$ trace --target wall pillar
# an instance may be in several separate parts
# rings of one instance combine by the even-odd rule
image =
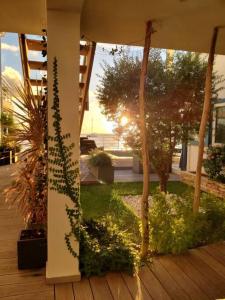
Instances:
[[[79,50],[80,34],[80,11],[73,9],[64,10],[57,8],[52,9],[51,5],[47,9],[48,58],[48,129],[50,137],[54,135],[54,130],[52,124],[52,111],[51,107],[53,102],[53,60],[56,56],[58,64],[58,74],[60,106],[62,121],[61,123],[63,134],[70,133],[71,139],[68,143],[75,142],[75,147],[73,150],[73,161],[79,160],[79,113],[78,109],[79,97],[79,66],[80,54]],[[70,232],[70,227],[65,208],[66,204],[71,207],[72,203],[68,197],[58,193],[48,188],[48,259],[46,269],[46,279],[48,283],[68,282],[75,281],[80,279],[79,266],[78,259],[73,257],[67,248],[64,237],[66,233]],[[77,253],[79,250],[79,243],[75,241],[73,247]]]

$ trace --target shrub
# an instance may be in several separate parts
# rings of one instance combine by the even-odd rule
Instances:
[[[120,195],[114,190],[113,190],[110,198],[109,205],[109,210],[108,215],[110,215],[112,222],[117,225],[118,229],[125,232],[129,233],[129,236],[130,240],[136,244],[140,244],[141,242],[141,223],[139,218],[129,206],[125,204]]]
[[[172,194],[156,193],[153,197],[152,204],[150,210],[150,247],[153,252],[162,254],[171,253],[177,254],[186,251],[187,249],[211,243],[225,239],[225,203],[219,199],[207,194],[202,195],[200,212],[194,215],[192,212],[192,201],[193,197],[190,193],[181,197]]]
[[[150,210],[150,244],[151,250],[157,253],[180,253],[184,251],[191,246],[191,234],[190,229],[185,219],[189,219],[190,209],[187,202],[182,198],[172,194],[159,193],[153,194],[153,201]]]
[[[95,166],[112,166],[112,161],[110,155],[103,151],[97,150],[93,150],[90,154],[89,163],[90,165]]]
[[[204,160],[204,167],[206,172],[211,179],[219,181],[225,183],[225,146],[221,147],[217,146],[218,147],[209,147],[207,151],[207,159]]]
[[[81,273],[86,276],[97,275],[101,275],[111,271],[125,271],[131,275],[134,274],[139,263],[139,259],[138,252],[134,244],[130,240],[127,233],[121,232],[115,224],[108,218],[105,218],[100,220],[88,220],[81,226],[80,239],[80,255],[79,260]]]

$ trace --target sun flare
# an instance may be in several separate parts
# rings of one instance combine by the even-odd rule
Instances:
[[[122,126],[123,126],[127,125],[128,121],[129,121],[127,117],[125,116],[122,117],[120,122]]]

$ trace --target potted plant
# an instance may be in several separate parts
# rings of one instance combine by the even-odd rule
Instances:
[[[32,176],[25,178],[25,186],[29,185],[28,192],[24,203],[22,212],[25,220],[26,228],[21,231],[19,238],[17,242],[18,265],[18,269],[25,269],[40,268],[45,266],[47,258],[47,239],[46,234],[47,212],[47,182],[46,163],[44,157],[39,157],[39,158],[33,171],[28,173]],[[26,165],[28,168],[29,166],[27,163]]]
[[[11,154],[10,153],[10,149],[7,147],[3,145],[1,145],[0,148],[0,166],[2,165],[6,165],[10,164],[10,158]]]
[[[112,183],[114,180],[114,168],[112,165],[112,161],[110,156],[106,152],[98,150],[94,150],[90,153],[89,162],[89,167],[92,173],[98,180],[108,183]]]
[[[5,165],[9,165],[9,164],[17,162],[18,157],[17,155],[20,149],[18,148],[20,147],[12,147],[5,145],[0,145],[0,166]]]
[[[44,267],[47,259],[47,243],[46,234],[47,212],[47,139],[46,122],[47,118],[46,99],[42,94],[38,95],[34,95],[31,88],[9,82],[3,81],[14,98],[13,102],[15,109],[13,113],[19,124],[18,128],[16,129],[14,138],[18,146],[27,146],[21,151],[20,160],[18,163],[18,174],[16,180],[6,191],[6,201],[11,203],[17,205],[21,212],[25,223],[25,228],[21,232],[17,243],[18,265],[18,269],[27,269]]]
[[[143,174],[143,166],[142,161],[140,156],[141,155],[135,152],[133,155],[133,162],[132,171],[135,173],[139,174]],[[155,173],[154,168],[152,165],[152,164],[151,162],[149,167],[150,169],[150,173]]]

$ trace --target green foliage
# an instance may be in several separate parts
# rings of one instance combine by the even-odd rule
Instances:
[[[71,229],[70,233],[65,233],[65,239],[68,249],[73,256],[77,257],[77,253],[72,248],[70,239],[74,237],[79,241],[80,227],[80,208],[79,193],[80,195],[79,186],[77,180],[79,172],[78,161],[72,161],[72,151],[74,147],[74,143],[66,144],[66,140],[70,139],[70,133],[64,134],[62,133],[61,124],[62,119],[60,113],[60,106],[58,85],[57,60],[58,59],[54,58],[53,67],[53,75],[54,79],[53,90],[53,104],[51,108],[53,112],[53,118],[54,136],[49,136],[49,142],[54,144],[51,146],[49,146],[49,161],[50,166],[49,170],[51,175],[49,179],[50,185],[50,189],[57,191],[59,193],[69,197],[73,204],[73,208],[66,206],[66,212],[70,223]]]
[[[9,114],[2,112],[0,122],[1,120],[1,124],[2,126],[11,127],[14,125],[14,122],[12,114]]]
[[[138,182],[134,183],[116,183],[108,185],[81,186],[81,204],[83,215],[84,220],[97,219],[102,217],[111,216],[113,221],[118,227],[121,231],[125,231],[130,234],[132,241],[139,245],[141,239],[140,230],[140,220],[134,213],[132,209],[125,204],[121,197],[125,195],[140,195],[142,192],[142,183]],[[168,182],[168,190],[172,193],[176,193],[180,195],[184,194],[185,192],[190,193],[193,191],[193,188],[181,182]],[[152,182],[150,188],[149,193],[157,193],[158,182]]]
[[[97,167],[104,166],[112,166],[112,162],[111,158],[109,154],[103,151],[98,150],[94,150],[90,152],[89,164],[93,166],[99,166]]]
[[[216,180],[221,182],[225,183],[225,145],[223,146],[219,147],[209,147],[207,151],[207,157],[204,161],[204,167],[210,179]]]
[[[197,215],[192,213],[192,200],[193,198],[191,194],[185,194],[181,197],[173,194],[157,193],[153,195],[153,202],[150,209],[150,247],[153,252],[162,254],[171,253],[182,253],[188,249],[222,240],[225,240],[225,204],[222,200],[206,194],[202,195],[200,212]]]
[[[168,177],[176,144],[182,141],[187,142],[198,129],[200,121],[203,101],[205,76],[207,63],[203,60],[199,54],[195,54],[188,52],[176,52],[174,58],[169,61],[165,60],[162,51],[153,48],[150,53],[146,83],[146,92],[145,96],[146,108],[146,118],[145,118],[150,144],[150,159],[161,180],[161,186],[165,189],[168,179]],[[141,145],[140,138],[140,123],[138,98],[139,90],[139,82],[141,63],[140,58],[131,56],[126,53],[114,60],[113,64],[103,65],[103,74],[100,85],[97,91],[97,95],[104,112],[110,120],[116,121],[118,128],[118,132],[123,132],[123,136],[130,147],[135,150],[140,150]],[[214,75],[213,80],[213,98],[217,97],[216,83],[221,79]],[[126,115],[130,121],[121,129],[121,117]]]
[[[87,276],[96,275],[101,275],[111,271],[123,271],[129,273],[130,275],[134,274],[137,269],[139,262],[139,257],[138,252],[135,246],[131,241],[127,233],[121,231],[110,218],[104,218],[100,220],[87,220],[81,228],[80,237],[80,255],[79,259],[80,265],[80,270],[82,274]]]
[[[4,148],[15,148],[16,145],[14,136],[16,131],[16,125],[13,117],[12,112],[2,112],[0,118],[1,127],[2,135],[2,139],[1,143]]]
[[[140,222],[138,217],[134,214],[133,210],[128,207],[123,201],[118,193],[118,189],[115,189],[114,185],[97,185],[95,186],[81,186],[81,205],[83,213],[83,218],[86,220],[94,219],[98,219],[102,217],[110,216],[113,222],[121,231],[125,231],[130,234],[131,240],[139,244],[140,238],[140,232],[139,227]]]

